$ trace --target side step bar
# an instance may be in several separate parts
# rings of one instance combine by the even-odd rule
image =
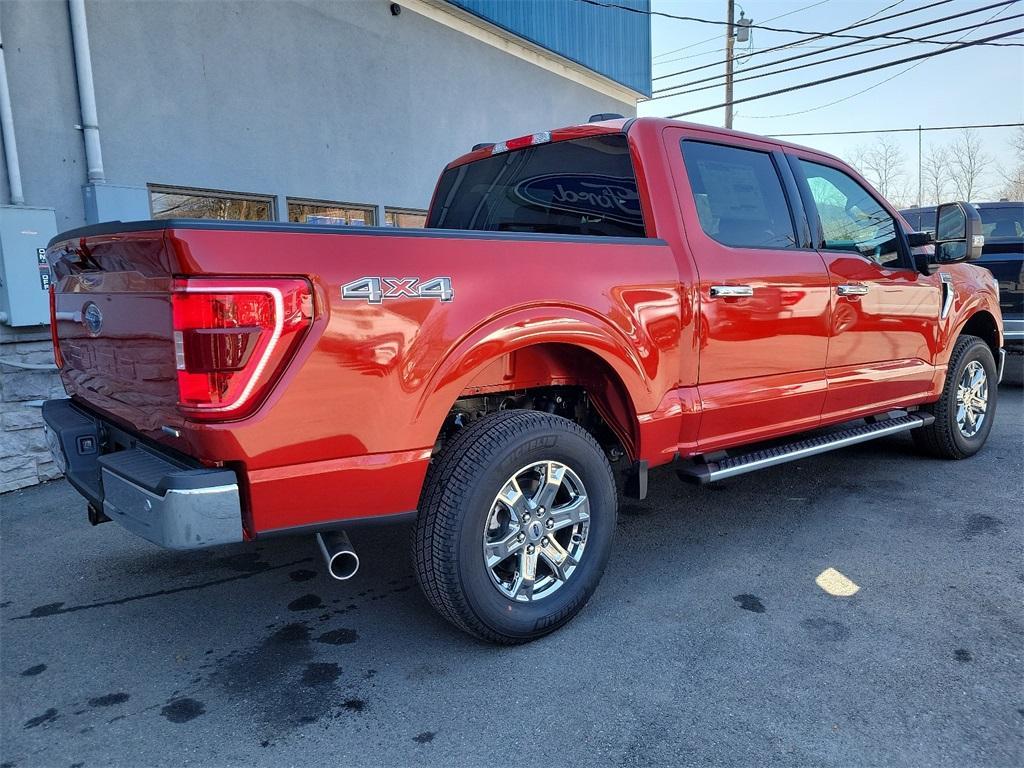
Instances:
[[[934,415],[915,413],[886,418],[786,444],[754,451],[743,455],[711,458],[677,468],[677,472],[681,479],[703,483],[716,481],[875,439],[880,437],[929,425],[934,421]]]

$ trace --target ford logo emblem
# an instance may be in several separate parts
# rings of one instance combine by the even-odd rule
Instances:
[[[83,321],[92,336],[98,336],[101,331],[103,323],[103,316],[99,307],[94,303],[90,302],[86,306],[83,312]]]

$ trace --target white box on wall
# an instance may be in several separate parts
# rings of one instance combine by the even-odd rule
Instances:
[[[52,275],[45,258],[46,245],[57,233],[55,209],[24,206],[0,206],[0,322],[12,326],[35,326],[49,324],[49,286]]]

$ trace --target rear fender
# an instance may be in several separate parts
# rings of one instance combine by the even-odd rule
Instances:
[[[659,400],[638,352],[625,336],[607,321],[586,312],[558,307],[539,312],[537,308],[515,311],[490,320],[465,336],[452,347],[431,373],[418,404],[417,420],[434,426],[434,434],[439,433],[446,417],[456,400],[472,386],[486,369],[511,353],[540,345],[562,345],[587,351],[597,357],[619,381],[606,383],[611,390],[621,390],[620,402],[609,392],[593,391],[597,407],[619,435],[631,455],[636,455],[637,413],[655,410]]]

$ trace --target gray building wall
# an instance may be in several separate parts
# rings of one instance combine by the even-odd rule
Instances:
[[[425,209],[442,166],[480,141],[493,141],[584,121],[598,111],[634,115],[636,108],[406,9],[392,17],[387,0],[303,0],[264,2],[133,2],[94,0],[86,4],[106,181],[140,197],[147,183],[275,195],[281,219],[286,197]],[[55,208],[58,231],[86,223],[83,193],[86,171],[67,4],[62,0],[1,0],[0,16],[26,204]],[[0,492],[31,484],[55,474],[45,452],[37,410],[25,404],[59,392],[54,375],[18,366],[49,361],[46,328],[0,330]],[[6,172],[0,163],[0,204],[10,203]]]
[[[395,18],[384,0],[334,0],[282,2],[125,2],[102,0],[86,3],[107,182],[139,187],[155,183],[297,197],[424,208],[442,165],[479,141],[496,140],[583,121],[593,112],[629,112],[629,106],[407,10]],[[0,10],[26,203],[55,207],[59,230],[85,222],[81,189],[86,177],[71,46],[67,6],[62,0],[2,0]]]

